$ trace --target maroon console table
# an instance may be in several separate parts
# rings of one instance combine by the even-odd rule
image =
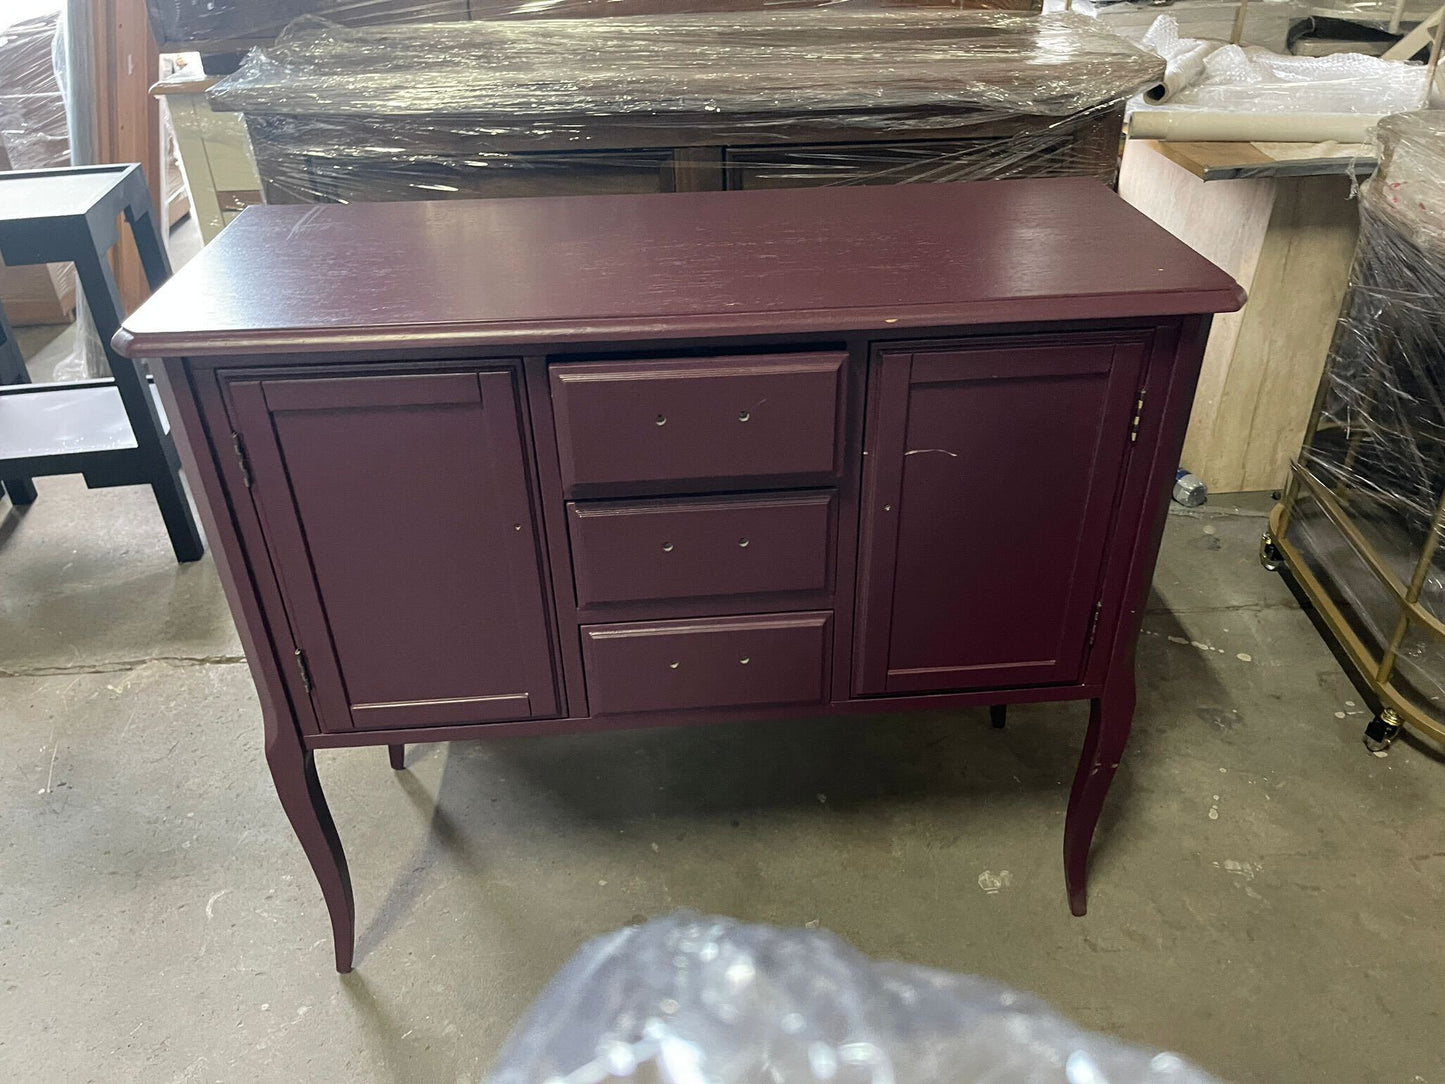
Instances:
[[[268,760],[280,798],[319,879],[332,917],[338,970],[351,969],[354,907],[345,858],[312,764],[316,748],[388,744],[399,768],[403,743],[812,713],[935,709],[1088,698],[1093,707],[1065,823],[1065,874],[1071,908],[1084,913],[1087,850],[1134,712],[1133,651],[1211,313],[1238,308],[1244,295],[1230,278],[1091,180],[1027,180],[976,184],[249,209],[126,323],[116,342],[129,355],[154,357],[260,694]]]

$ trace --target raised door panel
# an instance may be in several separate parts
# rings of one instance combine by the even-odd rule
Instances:
[[[439,725],[552,716],[559,712],[549,607],[543,584],[542,548],[523,440],[516,388],[512,371],[240,381],[229,386],[230,399],[253,476],[252,492],[283,588],[291,626],[313,684],[311,694],[323,727],[327,731]]]
[[[883,354],[874,361],[860,568],[860,616],[853,685],[856,696],[1077,682],[1082,675],[1115,499],[1130,438],[1147,332],[1061,338],[994,339],[949,349]]]

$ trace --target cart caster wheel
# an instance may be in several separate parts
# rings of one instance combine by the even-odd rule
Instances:
[[[1262,536],[1260,544],[1260,561],[1265,570],[1271,572],[1277,572],[1283,567],[1284,559],[1271,532],[1265,532]]]
[[[1401,728],[1401,722],[1397,713],[1392,709],[1387,708],[1373,718],[1365,730],[1363,741],[1368,750],[1372,752],[1383,752],[1393,743]]]

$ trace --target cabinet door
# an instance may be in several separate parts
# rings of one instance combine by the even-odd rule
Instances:
[[[329,731],[470,723],[556,715],[558,703],[541,543],[512,371],[268,379],[231,383],[228,396],[252,475],[252,493],[286,600],[287,614],[322,728]]]
[[[1127,451],[1147,334],[995,339],[939,350],[881,354],[871,373],[859,594],[860,616],[853,685],[857,695],[937,691],[1075,682],[1081,677],[1116,493]]]

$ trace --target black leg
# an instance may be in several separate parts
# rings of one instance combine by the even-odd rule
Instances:
[[[141,173],[135,179],[133,189],[127,193],[128,204],[126,214],[149,287],[153,292],[171,276],[171,269],[163,238],[154,218],[148,188]]]
[[[1004,729],[1006,725],[1007,713],[1007,705],[991,705],[989,709],[991,724],[994,729]]]
[[[197,561],[204,553],[204,545],[184,488],[174,447],[164,429],[144,372],[137,363],[116,353],[109,342],[120,326],[122,309],[117,289],[104,252],[98,249],[78,255],[74,265],[134,434],[144,471],[149,478],[178,562]]]
[[[182,563],[195,561],[204,556],[205,546],[195,519],[178,469],[168,471],[166,477],[152,483],[152,488],[171,542],[176,560]]]
[[[388,747],[390,765],[393,770],[400,771],[404,769],[405,765],[405,744],[390,744]]]
[[[27,478],[7,478],[0,481],[0,495],[8,494],[13,504],[17,506],[24,506],[32,503],[36,500],[37,492],[32,481]]]
[[[29,384],[30,378],[12,328],[2,307],[0,307],[0,385]],[[14,505],[28,505],[36,499],[36,491],[30,478],[0,474],[0,493],[8,493]]]

